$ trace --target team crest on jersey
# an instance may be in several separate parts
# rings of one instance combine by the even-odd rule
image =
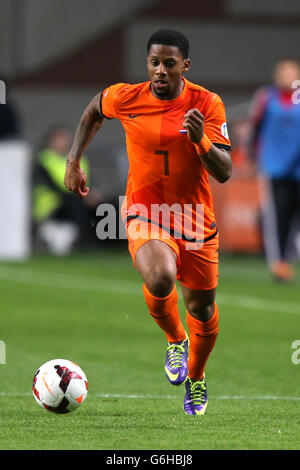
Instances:
[[[221,126],[221,132],[223,136],[227,139],[229,139],[229,136],[227,128],[227,124],[225,121]]]

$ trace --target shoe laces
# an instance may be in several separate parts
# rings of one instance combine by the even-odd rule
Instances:
[[[203,401],[205,398],[207,388],[204,380],[205,379],[193,382],[190,379],[190,394],[193,405],[201,405]]]
[[[167,348],[168,357],[170,365],[173,368],[177,368],[182,367],[182,357],[185,351],[183,346],[178,344],[170,344]]]

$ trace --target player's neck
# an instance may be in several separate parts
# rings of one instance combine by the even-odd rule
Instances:
[[[170,99],[174,99],[181,95],[184,89],[185,85],[184,79],[182,77],[178,88],[176,93],[173,94],[176,96],[172,96],[174,97]]]

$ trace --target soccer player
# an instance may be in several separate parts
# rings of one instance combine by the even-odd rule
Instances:
[[[80,166],[80,158],[87,145],[102,125],[104,119],[119,118],[125,130],[129,167],[126,197],[121,211],[127,230],[129,249],[134,265],[144,281],[143,292],[150,314],[166,335],[167,345],[165,372],[170,383],[174,385],[185,383],[184,412],[191,415],[204,415],[207,405],[207,388],[205,376],[205,365],[215,344],[218,333],[218,308],[215,301],[218,278],[218,234],[209,185],[209,174],[222,183],[230,178],[232,169],[224,106],[219,96],[185,79],[184,75],[190,67],[189,42],[183,34],[172,30],[160,30],[151,36],[147,45],[147,67],[150,80],[139,84],[120,83],[110,86],[94,97],[84,112],[76,130],[74,140],[67,160],[65,186],[84,198],[89,192],[84,174]],[[180,319],[177,302],[176,279],[180,282],[187,313],[186,320],[189,331],[189,338]],[[166,209],[157,212],[157,207]]]

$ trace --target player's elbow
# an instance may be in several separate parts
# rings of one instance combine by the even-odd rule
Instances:
[[[222,171],[218,174],[216,178],[218,182],[223,183],[227,182],[231,177],[232,175],[232,167],[231,163],[227,165],[226,166],[226,167],[222,169]]]
[[[220,183],[224,183],[228,181],[231,178],[232,174],[232,170],[231,168],[227,170],[223,173],[222,174],[218,179],[218,180]]]
[[[230,153],[222,149],[222,153],[223,161],[219,168],[218,174],[216,179],[221,183],[225,183],[226,182],[231,178],[232,174],[232,162],[231,158]]]

